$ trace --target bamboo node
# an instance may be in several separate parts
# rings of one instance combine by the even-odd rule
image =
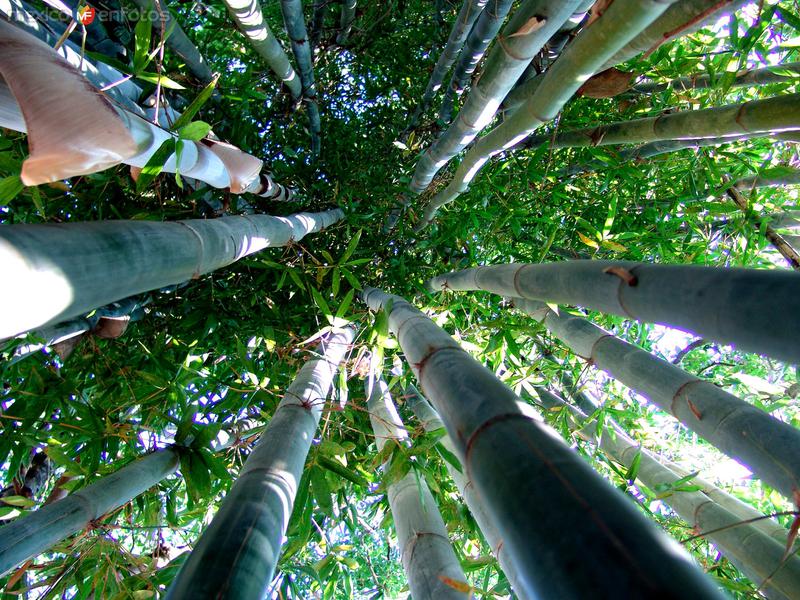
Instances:
[[[630,286],[632,287],[637,285],[639,279],[630,271],[622,267],[608,267],[602,272],[609,274],[617,276]]]

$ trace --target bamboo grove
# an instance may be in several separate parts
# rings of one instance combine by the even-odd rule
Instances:
[[[793,303],[800,294],[800,12],[791,0],[425,0],[166,3],[162,0],[0,0],[0,474],[0,575],[7,597],[62,598],[800,598],[800,380],[800,321]]]

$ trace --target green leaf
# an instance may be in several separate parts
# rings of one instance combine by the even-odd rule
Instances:
[[[0,179],[0,205],[6,205],[11,201],[24,189],[24,185],[18,175],[12,175]]]
[[[318,456],[317,459],[318,464],[323,467],[345,479],[361,487],[368,488],[369,482],[359,474],[352,470],[344,466],[340,463],[325,456]]]
[[[333,507],[330,488],[325,477],[325,471],[318,467],[311,467],[310,477],[312,492],[317,505],[324,514],[331,517],[333,516]]]
[[[134,32],[134,45],[133,68],[133,72],[138,75],[149,63],[150,46],[151,42],[152,26],[150,19],[146,18],[141,18],[136,24]]]
[[[11,496],[0,497],[0,502],[13,507],[30,508],[36,505],[34,501],[26,497],[20,496],[11,495]]]
[[[178,130],[190,123],[194,117],[211,97],[218,81],[218,77],[215,77],[195,98],[183,111],[173,124],[172,129],[174,131]]]
[[[182,139],[193,141],[198,141],[206,137],[211,130],[211,125],[202,121],[195,121],[181,127],[177,130],[178,136]]]
[[[150,158],[140,173],[136,183],[137,192],[141,193],[149,187],[149,186],[162,171],[165,164],[175,152],[176,146],[176,140],[171,137],[165,140],[154,154]]]
[[[636,479],[641,463],[642,453],[641,449],[639,449],[633,459],[630,466],[627,471],[624,479],[632,485]]]

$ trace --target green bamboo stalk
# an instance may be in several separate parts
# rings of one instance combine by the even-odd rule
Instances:
[[[580,306],[641,321],[669,325],[724,344],[734,344],[744,352],[757,352],[792,363],[800,362],[800,320],[791,318],[776,319],[775,315],[786,314],[787,308],[800,293],[800,277],[790,271],[722,268],[687,265],[662,265],[623,261],[575,260],[544,264],[509,264],[478,267],[435,277],[428,282],[430,290],[483,290],[509,297],[517,297]]]
[[[467,579],[451,545],[446,526],[425,480],[410,472],[399,480],[387,486],[387,495],[397,535],[401,559],[409,584],[412,597],[416,600],[463,600],[471,596],[457,589],[451,584],[455,582],[467,585]],[[397,412],[387,385],[382,378],[366,381],[367,406],[378,451],[381,452],[387,443],[398,444],[408,443],[408,434]]]
[[[124,298],[186,281],[228,265],[243,257],[268,247],[285,246],[335,223],[344,217],[343,210],[336,209],[318,213],[299,213],[286,217],[260,215],[227,217],[210,220],[197,219],[173,222],[109,221],[80,223],[7,225],[0,227],[0,279],[14,283],[14,293],[0,295],[0,339],[38,327],[70,319]]]
[[[606,61],[598,71],[601,71],[631,59],[643,52],[647,56],[660,46],[681,36],[692,33],[703,27],[714,23],[724,16],[736,11],[749,0],[678,0],[657,19]]]
[[[718,549],[744,571],[751,580],[771,597],[771,593],[791,597],[800,589],[800,558],[793,556],[783,562],[785,548],[752,524],[744,524],[738,515],[732,513],[700,491],[676,491],[661,499],[695,532],[714,544]],[[537,392],[543,404],[549,409],[566,410],[570,426],[580,437],[597,445],[607,455],[629,470],[638,459],[637,479],[651,489],[678,483],[682,477],[663,464],[654,454],[639,445],[612,421],[607,421],[605,427],[612,430],[598,436],[598,423],[551,392],[537,387]]]
[[[800,62],[794,62],[755,69],[746,69],[739,72],[730,84],[730,88],[746,87],[779,83],[793,83],[800,77]],[[671,89],[678,91],[686,91],[716,87],[722,82],[722,75],[701,74],[685,77],[681,77],[665,83],[653,82],[643,82],[632,87],[625,95],[644,94],[654,94]]]
[[[447,86],[439,114],[439,121],[446,124],[451,122],[456,97],[460,97],[466,87],[468,81],[476,69],[488,47],[499,31],[512,5],[512,0],[492,0],[481,13],[469,34],[462,49],[459,59],[454,68],[449,85]]]
[[[420,194],[428,187],[436,174],[449,160],[468,145],[492,120],[502,100],[531,61],[541,50],[544,45],[567,21],[580,4],[582,0],[569,0],[565,2],[555,2],[551,0],[527,0],[514,14],[502,33],[501,42],[494,46],[487,59],[481,78],[471,91],[453,123],[435,140],[418,161],[409,187],[414,194]],[[527,33],[519,34],[520,29],[530,25],[532,19],[538,19],[541,25],[533,28]]]
[[[533,599],[524,593],[524,587],[521,583],[523,578],[516,570],[514,563],[510,560],[503,548],[503,541],[474,487],[469,481],[463,470],[458,470],[450,461],[445,461],[446,467],[459,492],[476,521],[488,544],[492,550],[517,597],[523,600]],[[405,389],[405,402],[407,407],[411,409],[426,431],[433,431],[446,428],[435,410],[413,385],[408,385]],[[440,439],[439,443],[454,456],[458,456],[458,450],[446,434]]]
[[[0,528],[0,575],[4,575],[20,564],[42,553],[61,540],[85,528],[108,512],[126,503],[150,488],[175,471],[179,464],[178,452],[173,448],[166,448],[147,455],[135,461],[56,502],[46,505],[31,513]]]
[[[785,132],[797,132],[800,128],[800,94],[787,94],[774,97],[737,104],[698,110],[690,110],[651,117],[594,126],[560,133],[553,137],[542,136],[535,138],[537,142],[550,142],[553,148],[600,146],[616,144],[646,143],[654,141],[763,135]]]
[[[314,358],[306,362],[280,402],[259,441],[243,466],[239,476],[217,512],[173,582],[167,595],[169,599],[220,598],[260,600],[265,597],[276,566],[307,456],[340,363],[350,348],[355,333],[349,328],[335,333],[321,343]]]
[[[330,0],[314,0],[313,5],[312,21],[310,35],[312,49],[319,44],[324,26],[325,17]]]
[[[473,25],[483,10],[488,0],[464,0],[451,30],[446,44],[436,63],[421,100],[417,106],[405,131],[405,136],[416,128],[421,117],[425,112],[436,94],[441,88],[444,78],[457,58]]]
[[[800,490],[800,464],[796,461],[800,451],[800,431],[717,387],[712,383],[689,374],[678,367],[616,337],[584,319],[562,311],[557,313],[541,302],[515,298],[515,306],[541,323],[577,355],[610,375],[680,421],[683,425],[735,460],[745,465],[759,478],[792,500]]]
[[[394,332],[413,372],[441,417],[468,475],[502,538],[504,549],[523,578],[519,592],[531,597],[562,598],[607,597],[717,598],[716,590],[675,546],[637,511],[625,497],[612,488],[563,442],[554,430],[524,415],[518,405],[521,400],[426,316],[402,298],[366,287],[361,298],[373,309],[387,308],[390,331]]]
[[[340,45],[345,45],[349,37],[355,19],[356,13],[357,0],[343,0],[340,18],[340,32],[337,34],[336,43]]]
[[[431,222],[440,207],[452,201],[467,189],[471,181],[490,158],[527,137],[542,124],[553,119],[584,82],[597,72],[604,61],[655,19],[667,8],[669,0],[615,0],[602,16],[590,26],[584,29],[547,71],[541,84],[533,95],[512,115],[500,125],[478,140],[466,154],[449,185],[432,199],[426,207],[415,229],[418,233]]]
[[[225,5],[240,30],[248,40],[253,48],[290,91],[293,98],[299,98],[302,93],[301,83],[280,43],[264,19],[262,9],[258,0],[224,0]]]
[[[318,156],[321,148],[320,134],[321,130],[321,124],[314,76],[312,55],[303,13],[302,0],[281,0],[281,5],[285,26],[291,42],[302,86],[303,97],[306,102],[308,112],[313,156]]]
[[[212,81],[214,75],[203,57],[195,45],[188,37],[172,16],[169,10],[162,0],[132,0],[142,13],[141,17],[150,20],[156,30],[160,32],[162,28],[162,17],[164,30],[170,32],[165,42],[184,62],[193,75],[202,83],[206,85]]]

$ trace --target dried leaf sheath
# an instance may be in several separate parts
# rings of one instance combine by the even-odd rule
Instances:
[[[111,104],[74,69],[43,43],[0,19],[0,73],[8,84],[22,111],[28,132],[31,155],[23,164],[21,179],[28,186],[95,172],[115,165],[138,153],[135,142]],[[60,94],[54,95],[51,91],[56,85]]]

